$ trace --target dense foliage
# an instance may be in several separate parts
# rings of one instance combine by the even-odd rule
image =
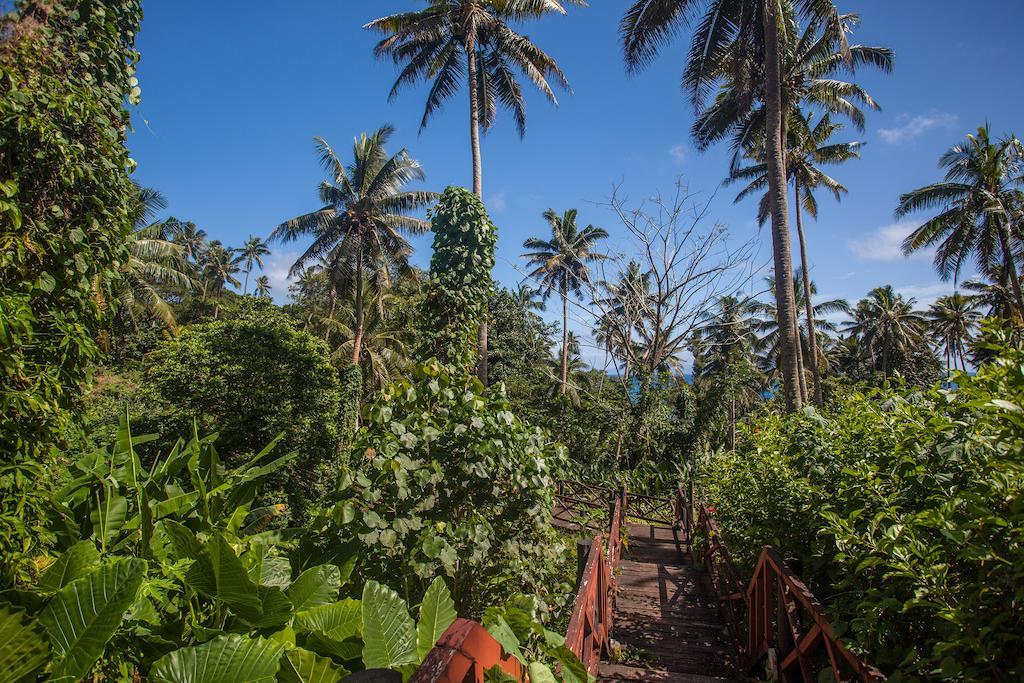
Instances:
[[[177,338],[158,347],[146,360],[145,381],[150,384],[163,409],[160,420],[162,432],[186,433],[194,419],[202,432],[217,431],[226,462],[232,467],[250,457],[266,443],[283,433],[282,447],[299,453],[295,463],[270,482],[267,493],[286,500],[300,512],[312,501],[322,498],[331,488],[336,477],[332,466],[340,428],[351,417],[343,417],[339,376],[330,361],[325,343],[300,330],[267,300],[248,299],[233,319],[199,324],[185,328]]]
[[[703,488],[713,503],[735,555],[748,570],[762,544],[771,544],[800,562],[803,574],[846,626],[848,636],[883,669],[907,679],[980,680],[1017,680],[1024,672],[1021,650],[1024,616],[1021,591],[1024,563],[1024,408],[1024,352],[1006,344],[1005,333],[995,360],[972,375],[958,373],[955,387],[920,390],[895,387],[866,392],[840,391],[823,414],[812,413],[784,416],[770,410],[755,417],[737,452],[724,454],[708,463]]]
[[[447,576],[460,611],[477,615],[499,595],[520,592],[540,595],[554,610],[562,607],[573,588],[565,583],[566,569],[576,560],[550,527],[555,478],[566,462],[563,449],[537,428],[531,428],[514,415],[501,388],[485,392],[477,379],[431,360],[415,368],[413,380],[394,383],[364,410],[364,424],[353,445],[334,518],[351,523],[362,550],[361,571],[374,578],[387,577],[414,601],[434,575]]]
[[[139,90],[133,77],[137,55],[132,45],[142,16],[138,0],[52,1],[21,0],[15,12],[0,19],[0,247],[0,481],[0,496],[5,502],[0,518],[0,543],[15,551],[2,555],[0,568],[5,580],[25,577],[22,552],[33,551],[40,528],[35,484],[43,475],[37,461],[51,444],[60,441],[71,422],[73,405],[100,352],[97,342],[112,312],[105,302],[128,252],[126,243],[135,191],[128,175],[132,163],[123,144],[129,120],[126,103],[138,101]]]
[[[497,232],[481,202],[474,194],[462,188],[450,187],[442,195],[432,214],[431,228],[434,238],[427,294],[421,309],[421,358],[435,357],[444,363],[464,368],[476,365],[476,337],[479,324],[484,319],[487,303],[493,287],[491,275]]]

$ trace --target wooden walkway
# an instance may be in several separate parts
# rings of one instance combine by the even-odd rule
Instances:
[[[735,673],[735,648],[720,617],[716,596],[702,565],[696,562],[683,545],[678,546],[670,529],[632,524],[616,581],[618,588],[614,610],[612,639],[620,644],[620,649],[611,662],[601,662],[598,680],[619,681],[648,681],[688,683],[718,683],[722,681],[745,679]]]

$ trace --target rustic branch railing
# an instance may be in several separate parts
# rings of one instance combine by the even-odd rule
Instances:
[[[886,680],[884,675],[849,651],[831,629],[824,608],[807,587],[793,572],[773,548],[767,546],[763,549],[750,583],[745,589],[737,573],[713,515],[714,509],[702,504],[698,508],[696,531],[701,541],[699,553],[719,601],[719,606],[738,651],[746,659],[748,672],[752,672],[767,660],[767,666],[774,668],[772,675],[780,681],[816,682],[818,674],[830,670],[836,682],[854,680],[873,683]],[[680,487],[676,505],[683,505],[682,522],[692,518],[691,492]]]
[[[630,500],[630,508],[627,513],[627,517],[670,528],[674,526],[676,519],[676,513],[671,498],[656,497],[640,494],[632,494]]]
[[[478,623],[464,619],[456,619],[439,640],[410,678],[408,683],[484,683],[486,671],[497,665],[516,680],[525,680],[523,667],[514,656],[503,654],[501,645]]]

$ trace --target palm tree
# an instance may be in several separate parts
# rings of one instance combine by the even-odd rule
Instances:
[[[577,210],[569,209],[560,216],[551,208],[542,214],[551,229],[551,239],[530,238],[523,242],[523,247],[531,251],[522,255],[533,269],[529,277],[538,278],[544,301],[556,290],[563,301],[563,340],[561,354],[561,379],[563,386],[563,395],[568,389],[569,343],[568,317],[569,293],[581,296],[581,286],[590,282],[587,264],[603,259],[603,255],[593,252],[597,242],[609,236],[604,229],[589,225],[580,230],[577,225]]]
[[[552,398],[558,393],[568,397],[571,403],[576,406],[580,405],[581,399],[580,391],[583,387],[574,379],[583,373],[587,367],[580,354],[580,342],[574,333],[570,332],[568,336],[568,359],[565,372],[566,381],[562,376],[562,366],[566,361],[560,356],[550,356],[545,362],[542,368],[548,383],[546,394],[548,398]]]
[[[695,104],[700,108],[704,97],[723,76],[727,64],[735,82],[746,84],[744,100],[737,102],[748,111],[757,100],[764,104],[765,157],[769,191],[775,278],[778,282],[776,307],[783,332],[780,338],[782,374],[787,407],[794,411],[802,406],[798,372],[797,311],[793,294],[784,146],[786,113],[783,98],[781,42],[784,36],[792,35],[792,13],[796,10],[810,22],[820,25],[839,24],[841,18],[830,0],[662,0],[658,2],[636,0],[626,12],[620,25],[627,67],[635,71],[650,62],[661,46],[670,41],[684,24],[703,7],[704,13],[691,44],[683,81]],[[851,64],[845,31],[839,29],[835,34],[845,61]]]
[[[405,189],[410,182],[425,180],[425,175],[419,163],[409,157],[405,148],[389,158],[385,148],[395,129],[386,125],[370,135],[363,134],[354,141],[352,161],[347,167],[326,141],[318,137],[315,142],[320,161],[331,177],[318,187],[322,208],[286,221],[275,228],[269,240],[287,242],[309,234],[314,240],[293,265],[289,274],[301,274],[308,262],[322,258],[329,264],[331,312],[328,318],[328,336],[339,286],[352,288],[354,305],[352,360],[355,365],[360,363],[364,322],[364,281],[369,273],[384,286],[390,285],[393,272],[409,269],[408,257],[413,249],[402,233],[421,234],[429,230],[429,222],[406,213],[429,205],[438,199],[435,192]]]
[[[944,352],[947,369],[952,370],[957,368],[958,359],[961,367],[966,370],[966,350],[968,342],[972,339],[979,326],[982,317],[977,308],[977,301],[972,297],[955,292],[950,295],[941,297],[932,304],[928,312],[929,326],[940,342]]]
[[[798,365],[800,381],[800,391],[806,394],[806,384],[803,361],[803,357],[816,357],[820,359],[823,355],[822,342],[839,328],[825,317],[842,313],[849,313],[850,309],[848,302],[843,299],[832,299],[813,304],[811,319],[814,325],[813,335],[808,326],[798,325]],[[780,339],[778,317],[772,303],[759,303],[754,306],[763,317],[755,324],[755,331],[761,335],[756,346],[764,355],[766,366],[778,368],[777,360],[780,352]],[[805,272],[799,268],[794,275],[794,298],[798,306],[806,308],[805,297],[809,291],[812,298],[818,293],[816,284],[812,281],[804,287]],[[775,290],[775,280],[769,277],[765,280],[769,290]]]
[[[158,191],[149,188],[137,187],[137,203],[134,214],[132,231],[129,236],[129,260],[122,270],[122,276],[115,290],[118,310],[128,317],[134,325],[138,327],[138,310],[160,321],[173,330],[175,326],[175,318],[172,309],[162,297],[157,288],[161,285],[188,289],[192,287],[191,267],[181,246],[167,240],[167,222],[151,222],[157,213],[168,205],[165,199]]]
[[[866,298],[859,301],[853,313],[853,321],[846,326],[846,331],[857,336],[862,349],[869,357],[873,366],[877,367],[877,362],[880,356],[882,373],[888,379],[894,357],[907,355],[922,342],[926,328],[926,321],[923,315],[914,311],[915,298],[905,298],[895,292],[891,284],[871,290]]]
[[[192,222],[182,222],[172,218],[167,221],[166,228],[171,241],[181,246],[187,259],[194,263],[199,263],[207,247],[207,235],[205,230],[200,229]]]
[[[239,251],[246,265],[245,272],[245,281],[243,289],[243,296],[248,293],[248,284],[250,275],[254,264],[258,266],[262,269],[263,265],[263,257],[269,255],[271,252],[268,246],[261,238],[250,235],[248,239]]]
[[[369,280],[363,287],[369,303],[364,320],[364,328],[360,338],[362,360],[361,364],[362,374],[367,387],[373,390],[381,390],[409,365],[408,353],[409,347],[406,338],[407,330],[393,321],[386,313],[393,295],[377,291]],[[339,330],[344,341],[334,352],[335,362],[347,363],[355,356],[354,347],[357,339],[352,325],[341,323],[334,323]],[[355,308],[345,311],[350,323],[355,321]]]
[[[271,286],[268,275],[261,275],[256,278],[255,282],[254,295],[259,298],[270,298],[271,294]]]
[[[537,18],[550,13],[565,14],[565,0],[428,0],[425,9],[381,17],[366,24],[365,28],[381,32],[386,36],[374,49],[378,57],[390,56],[396,64],[405,65],[392,88],[390,97],[394,98],[405,85],[425,81],[432,82],[420,127],[425,127],[433,114],[458,91],[462,80],[468,84],[470,119],[470,140],[473,174],[473,191],[482,199],[482,166],[479,136],[481,127],[485,132],[493,125],[498,105],[511,110],[520,136],[525,134],[526,116],[520,71],[553,103],[558,103],[548,80],[553,78],[564,88],[569,89],[567,80],[554,59],[508,25],[509,21]],[[585,0],[567,0],[573,4],[586,5]]]
[[[787,172],[794,185],[795,213],[802,272],[809,272],[806,242],[803,227],[802,214],[804,209],[812,218],[817,218],[818,205],[813,192],[821,186],[831,192],[838,202],[847,191],[845,187],[820,169],[818,165],[842,163],[860,156],[860,142],[832,143],[829,138],[843,128],[841,124],[833,123],[829,114],[823,115],[815,125],[812,114],[805,115],[798,107],[793,109],[787,129]],[[748,180],[748,184],[736,197],[737,202],[755,192],[764,190],[767,186],[767,166],[764,162],[763,145],[753,144],[748,148],[747,157],[756,163],[746,167],[734,166],[727,181]],[[818,349],[810,279],[805,277],[803,281],[803,296],[810,349]],[[819,355],[811,352],[810,360],[816,405],[820,408],[823,404]],[[761,226],[767,221],[769,210],[769,195],[765,192],[760,201],[758,218]]]
[[[240,264],[243,258],[235,249],[225,247],[219,240],[212,240],[204,254],[201,266],[202,272],[204,299],[209,295],[213,295],[215,299],[213,319],[217,319],[219,315],[219,298],[227,285],[237,287],[241,284],[235,275],[241,272]]]
[[[985,316],[1011,319],[1014,314],[1015,305],[1013,295],[1009,289],[1008,283],[1002,282],[1003,278],[995,278],[995,282],[987,282],[980,280],[970,280],[964,283],[963,288],[974,293],[969,295],[979,307],[983,307],[986,311]]]
[[[526,312],[537,311],[541,311],[545,309],[545,305],[543,301],[536,298],[540,294],[540,290],[532,287],[525,282],[520,284],[516,291],[513,294],[516,301]]]
[[[1018,316],[1024,315],[1024,302],[1013,248],[1024,202],[1024,145],[1011,134],[993,142],[987,123],[940,157],[939,166],[945,169],[945,180],[902,195],[895,213],[898,218],[918,211],[936,209],[940,212],[911,233],[902,244],[905,253],[938,244],[934,260],[935,268],[943,279],[957,278],[965,261],[973,256],[980,269],[989,272],[1000,264],[1011,288]]]

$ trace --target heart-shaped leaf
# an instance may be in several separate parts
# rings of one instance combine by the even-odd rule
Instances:
[[[341,583],[341,572],[338,567],[331,565],[320,565],[302,572],[298,577],[285,591],[295,610],[299,611],[319,606],[331,604],[336,600]]]
[[[201,645],[179,649],[157,660],[150,671],[148,680],[152,683],[275,683],[281,653],[284,645],[260,638],[251,638],[234,634],[217,637]]]
[[[295,648],[288,651],[281,661],[281,666],[278,676],[279,683],[335,683],[351,673],[342,667],[333,663],[331,659],[318,656],[314,653],[301,648]]]
[[[417,652],[421,661],[433,648],[443,633],[457,617],[454,602],[443,579],[439,576],[435,578],[425,593],[420,609],[417,627]]]
[[[381,668],[395,669],[408,664],[418,663],[416,648],[416,629],[415,624],[409,615],[407,605],[396,592],[372,580],[365,584],[362,596],[361,615],[364,645],[363,650],[363,662],[367,669]]]
[[[81,541],[74,544],[57,559],[42,575],[37,586],[37,590],[47,593],[56,592],[72,581],[92,571],[98,566],[100,557],[95,545],[90,541]]]

